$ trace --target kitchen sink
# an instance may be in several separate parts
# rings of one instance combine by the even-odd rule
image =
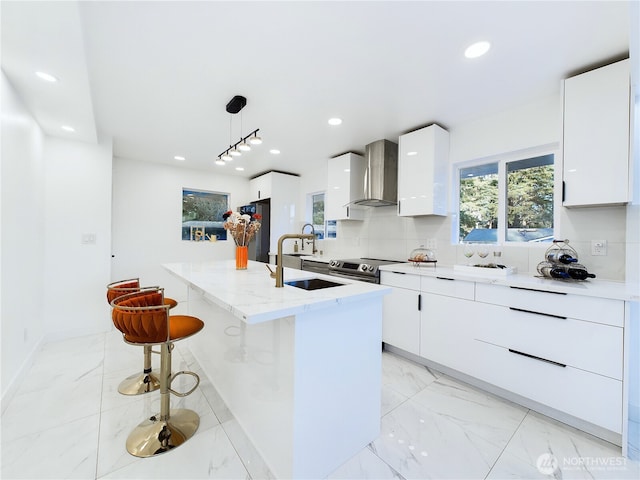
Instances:
[[[344,285],[345,284],[322,279],[316,278],[311,278],[313,279],[296,280],[284,282],[285,284],[306,290],[312,290],[328,288]]]

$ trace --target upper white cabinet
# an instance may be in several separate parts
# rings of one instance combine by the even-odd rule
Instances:
[[[327,191],[325,197],[325,218],[329,220],[363,220],[364,216],[364,210],[360,207],[354,205],[350,205],[350,202],[363,198],[365,161],[363,157],[354,153],[347,153],[328,160],[328,178]]]
[[[273,171],[250,180],[250,189],[251,201],[264,200],[272,197]]]
[[[398,216],[438,215],[447,216],[447,205],[449,154],[449,132],[435,124],[400,136],[399,141],[398,174]]]
[[[564,83],[564,114],[563,205],[567,207],[601,205],[624,204],[630,200],[629,176],[629,130],[630,126],[629,101],[629,60],[625,60],[566,79]]]

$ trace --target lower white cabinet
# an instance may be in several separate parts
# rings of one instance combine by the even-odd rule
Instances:
[[[478,368],[474,376],[489,383],[539,403],[581,419],[616,433],[621,433],[622,423],[622,385],[621,381],[568,366],[557,365],[516,353],[505,347],[479,341],[476,349]]]
[[[616,434],[622,432],[623,378],[623,347],[625,302],[586,296],[487,284],[480,282],[396,273],[382,271],[381,283],[392,286],[393,293],[385,297],[383,315],[383,341],[427,360],[480,380],[554,410],[579,419]]]
[[[425,293],[421,293],[422,299],[422,308],[420,339],[420,356],[440,364],[457,370],[463,373],[473,374],[473,366],[476,360],[474,352],[475,343],[472,332],[475,326],[475,302],[448,296]]]
[[[420,350],[420,291],[420,276],[384,271],[381,274],[381,284],[392,286],[392,294],[385,295],[383,301],[383,342],[419,356]]]

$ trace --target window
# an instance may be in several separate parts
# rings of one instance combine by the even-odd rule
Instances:
[[[313,224],[316,236],[319,239],[332,238],[336,238],[336,226],[337,222],[334,220],[325,220],[325,211],[324,192],[320,193],[311,194],[310,198],[311,202],[311,210],[312,224]]]
[[[214,235],[220,240],[227,240],[227,233],[223,226],[224,223],[222,215],[229,210],[229,195],[225,193],[212,192],[197,190],[183,188],[182,203],[182,240],[200,241],[211,240]]]
[[[495,161],[458,168],[458,196],[459,206],[457,242],[495,243],[510,242],[549,242],[553,240],[554,230],[554,153],[522,158]]]

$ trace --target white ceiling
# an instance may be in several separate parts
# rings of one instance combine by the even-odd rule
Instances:
[[[363,151],[366,144],[384,138],[397,141],[399,134],[436,121],[446,128],[559,92],[562,77],[628,54],[630,26],[629,1],[475,1],[275,2],[161,1],[14,2],[2,0],[0,7],[2,26],[2,69],[47,134],[95,142],[98,136],[112,137],[116,157],[171,164],[248,177],[273,169],[303,173],[316,163],[346,151]],[[241,120],[243,137],[258,127],[266,142],[229,164],[216,167],[214,159],[241,136]],[[493,46],[486,56],[471,61],[462,55],[467,45],[478,40],[489,40]],[[229,115],[224,107],[236,93],[247,97],[248,103],[239,115]],[[52,85],[34,77],[36,69],[55,74],[61,81]],[[326,121],[336,115],[344,120],[340,127],[330,127]],[[62,123],[77,128],[72,134],[60,130]],[[267,151],[277,147],[282,153],[276,157]],[[173,159],[175,154],[187,157],[183,163]]]

